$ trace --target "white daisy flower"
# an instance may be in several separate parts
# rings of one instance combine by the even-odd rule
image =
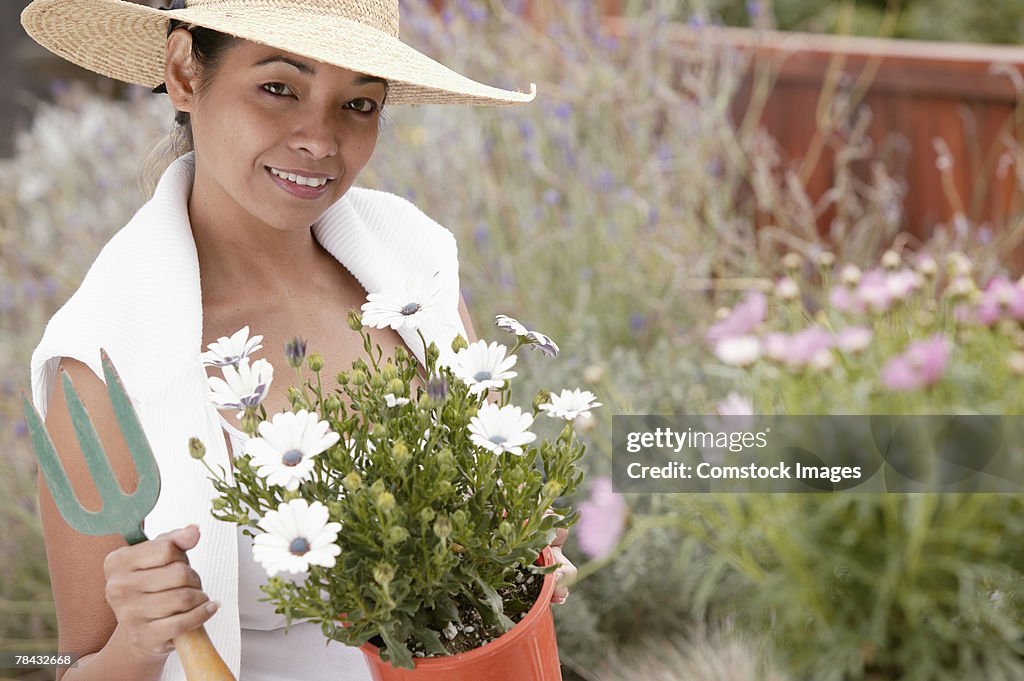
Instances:
[[[508,405],[503,407],[487,402],[479,408],[477,415],[471,419],[469,427],[471,441],[478,446],[497,453],[506,451],[516,455],[522,455],[523,447],[536,439],[536,435],[527,430],[533,423],[533,415],[523,412],[519,407]]]
[[[362,305],[362,324],[375,328],[391,327],[394,331],[405,327],[417,328],[432,316],[440,302],[442,285],[440,277],[436,274],[427,279],[415,279],[407,281],[401,287],[368,294],[367,303]]]
[[[234,366],[257,350],[261,348],[262,335],[257,335],[249,338],[249,326],[245,326],[231,336],[220,337],[216,342],[208,344],[208,351],[201,354],[200,358],[204,365],[221,367],[230,365]]]
[[[595,401],[596,397],[591,391],[578,389],[573,390],[563,389],[558,395],[550,394],[550,403],[539,405],[539,409],[546,412],[550,417],[563,419],[567,421],[573,421],[579,416],[591,417],[590,410],[603,405]]]
[[[503,315],[496,315],[496,325],[500,328],[513,334],[523,341],[526,344],[530,345],[532,349],[539,349],[547,355],[553,357],[558,353],[559,349],[556,343],[549,337],[539,332],[530,330],[524,325],[514,318]]]
[[[307,572],[310,565],[333,567],[342,549],[335,543],[341,524],[336,522],[328,522],[329,514],[327,507],[318,501],[309,504],[306,500],[299,498],[282,504],[275,510],[268,511],[258,525],[266,533],[255,536],[253,542],[253,559],[262,565],[270,578],[283,571],[295,574]]]
[[[482,339],[456,353],[452,367],[454,374],[469,386],[471,393],[476,394],[492,389],[501,389],[505,381],[515,377],[517,373],[509,370],[515,365],[518,356],[514,355],[506,357],[507,347],[494,342],[488,344]]]
[[[525,336],[530,333],[529,329],[517,320],[509,316],[498,314],[495,318],[495,323],[499,328],[509,332],[518,337]]]
[[[410,402],[409,398],[401,397],[396,397],[393,393],[389,393],[383,396],[387,407],[392,408],[405,405]]]
[[[282,412],[273,416],[272,420],[260,423],[258,427],[259,436],[246,441],[245,452],[252,456],[251,464],[259,476],[265,478],[268,484],[281,486],[290,491],[296,490],[301,482],[310,478],[314,464],[313,458],[339,441],[340,435],[332,431],[328,422],[320,420],[316,413],[301,410],[297,413]]]
[[[559,347],[551,338],[537,331],[531,331],[527,334],[526,338],[530,345],[531,349],[539,349],[546,355],[550,357],[556,356],[559,351]]]
[[[222,367],[223,378],[210,376],[208,399],[216,405],[218,409],[238,409],[238,419],[243,415],[246,409],[257,406],[265,397],[273,378],[273,366],[265,359],[258,360],[250,366],[248,359],[242,359],[237,366],[227,365]]]

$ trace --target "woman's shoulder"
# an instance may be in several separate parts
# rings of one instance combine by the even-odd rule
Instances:
[[[375,223],[382,229],[429,230],[434,236],[451,241],[454,245],[454,237],[450,230],[429,216],[411,201],[396,194],[376,189],[353,187],[346,194],[346,198],[364,221],[369,220]]]

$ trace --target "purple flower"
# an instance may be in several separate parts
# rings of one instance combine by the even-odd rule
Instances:
[[[723,339],[746,335],[763,321],[767,312],[767,299],[761,291],[750,291],[740,303],[736,305],[726,318],[716,323],[707,331],[707,339],[712,342],[717,342]]]
[[[567,120],[571,118],[573,113],[573,107],[571,103],[567,102],[560,102],[554,109],[554,113],[555,117],[561,120]]]
[[[941,378],[949,358],[950,346],[947,340],[941,335],[936,335],[926,340],[912,342],[903,353],[891,359],[882,370],[882,381],[886,388],[896,391],[911,391],[932,385]]]
[[[561,195],[557,190],[553,189],[547,189],[543,195],[543,202],[549,205],[554,205],[558,203],[561,197]]]
[[[577,528],[577,534],[580,548],[590,559],[599,559],[608,555],[618,543],[625,528],[627,505],[622,495],[613,493],[611,478],[601,477],[592,481],[590,499],[580,504],[580,519]]]

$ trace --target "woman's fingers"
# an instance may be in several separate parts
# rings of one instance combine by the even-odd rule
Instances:
[[[555,562],[561,565],[556,571],[556,585],[553,593],[551,603],[558,605],[563,604],[567,599],[569,592],[568,585],[572,583],[575,579],[577,574],[577,569],[569,560],[564,557],[561,547],[552,544],[551,549]]]
[[[142,570],[164,566],[175,561],[187,562],[185,551],[192,548],[198,543],[199,537],[198,527],[192,525],[162,534],[154,539],[132,546],[125,546],[109,553],[104,562],[104,571],[108,578],[115,572],[122,572]]]
[[[210,603],[208,595],[203,592],[199,576],[190,566],[185,552],[195,546],[200,538],[198,528],[193,525],[165,533],[147,542],[120,548],[108,554],[104,562],[106,581],[106,598],[131,648],[144,655],[158,657],[166,654],[172,649],[171,640],[199,626],[216,612],[216,605]]]

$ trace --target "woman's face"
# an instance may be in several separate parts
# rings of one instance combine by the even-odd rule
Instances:
[[[374,151],[386,88],[384,81],[259,44],[239,40],[223,55],[208,85],[194,96],[190,111],[197,166],[195,191],[205,203],[204,213],[226,217],[242,211],[278,230],[306,229],[349,189]]]

